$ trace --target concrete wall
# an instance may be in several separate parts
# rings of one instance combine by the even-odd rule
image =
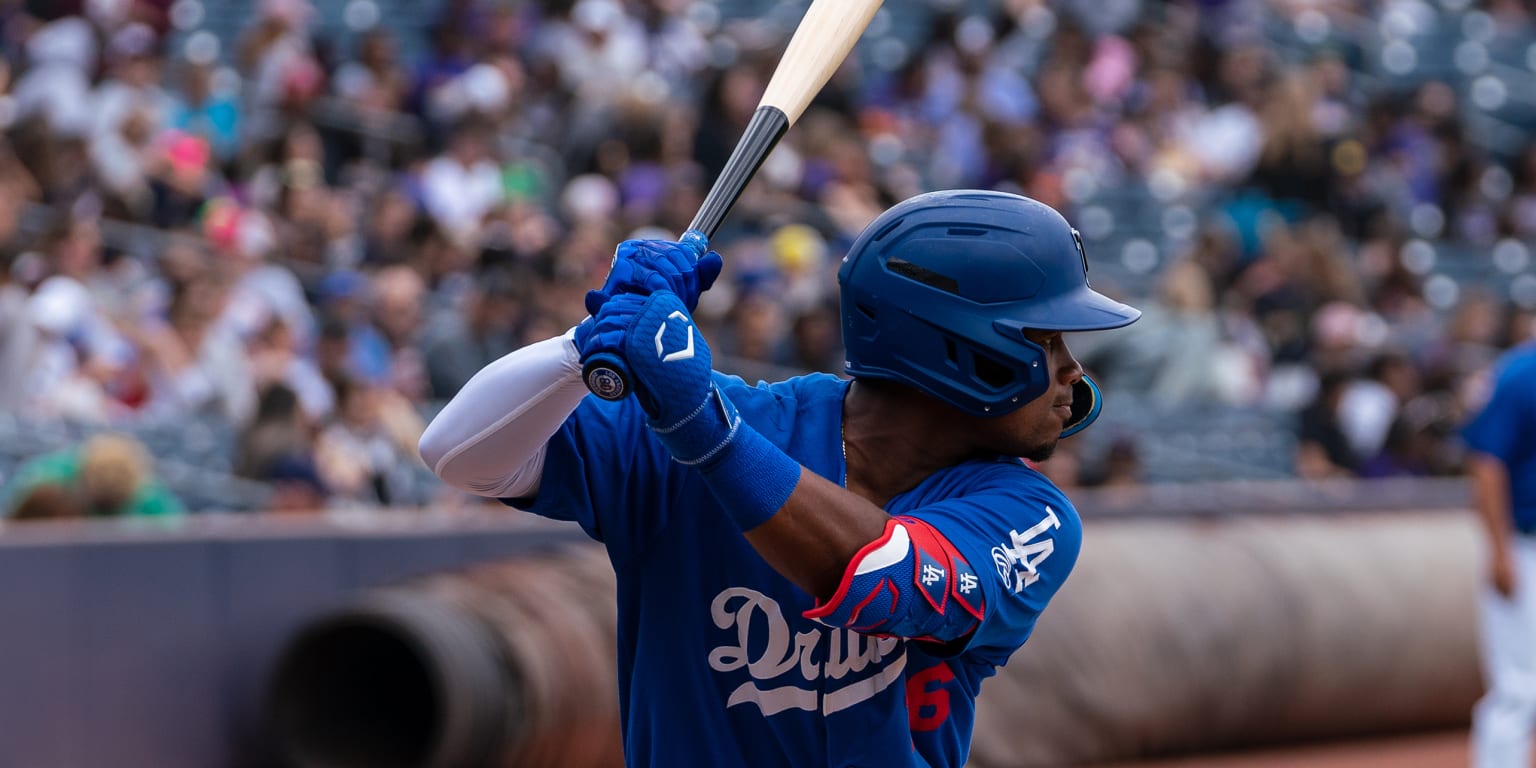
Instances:
[[[280,520],[192,521],[180,526],[26,524],[9,526],[0,537],[0,766],[20,768],[200,768],[272,766],[276,761],[260,731],[257,713],[263,687],[282,644],[301,623],[369,589],[433,572],[535,551],[577,535],[565,527],[530,525],[526,516],[513,514],[486,521],[393,520],[360,527]]]

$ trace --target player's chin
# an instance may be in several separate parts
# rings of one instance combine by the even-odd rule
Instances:
[[[1059,437],[1053,437],[1048,440],[1037,445],[1026,448],[1020,455],[1029,461],[1037,463],[1046,461],[1053,455],[1059,442]]]

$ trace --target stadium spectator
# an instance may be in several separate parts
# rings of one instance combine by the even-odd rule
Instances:
[[[375,28],[363,34],[358,42],[356,59],[340,64],[333,81],[333,87],[337,95],[363,110],[387,113],[399,112],[404,105],[409,85],[408,77],[398,59],[398,47],[394,38],[388,30]]]
[[[140,408],[145,418],[152,421],[191,418],[212,418],[236,425],[248,421],[254,413],[256,400],[249,360],[242,343],[217,322],[227,301],[228,287],[220,277],[206,272],[173,286],[164,321],[127,328],[128,335],[135,340],[148,385],[147,401]]]
[[[455,130],[447,151],[427,164],[423,171],[421,181],[424,207],[450,236],[466,247],[476,240],[486,215],[504,200],[501,173],[493,156],[487,127],[477,123],[464,123]]]
[[[141,24],[132,24],[116,32],[108,43],[107,56],[111,75],[96,89],[91,108],[93,122],[89,146],[95,173],[107,198],[109,212],[135,219],[146,218],[153,205],[150,181],[155,142],[170,124],[174,108],[173,98],[160,85],[161,71],[158,43],[151,28]]]
[[[120,384],[131,363],[132,349],[107,313],[91,286],[100,275],[102,260],[100,233],[94,222],[77,218],[55,228],[49,237],[47,269],[51,274],[38,285],[29,300],[26,312],[37,334],[29,363],[9,374],[22,377],[26,407],[38,413],[104,424],[117,415],[111,387]]]
[[[220,164],[233,162],[240,147],[242,109],[238,100],[215,80],[216,71],[211,62],[188,59],[181,64],[179,71],[180,87],[171,94],[174,101],[169,125],[178,130],[201,138],[208,143]]]
[[[12,94],[15,100],[15,119],[19,124],[35,120],[44,131],[58,136],[83,137],[89,133],[92,120],[91,79],[99,54],[90,23],[83,18],[71,16],[49,21],[33,31],[26,44],[26,66],[16,81]]]
[[[331,414],[335,405],[334,388],[321,373],[316,362],[301,352],[296,344],[293,333],[288,324],[277,318],[271,318],[247,345],[250,357],[252,379],[260,390],[279,384],[294,393],[305,418],[314,424],[322,424]]]
[[[306,418],[298,397],[293,390],[282,384],[271,384],[259,390],[257,409],[252,420],[238,436],[234,467],[234,475],[279,486],[288,481],[299,481],[295,490],[303,492],[324,487],[315,468],[314,455],[315,424]]]
[[[153,474],[153,461],[142,444],[125,434],[102,433],[91,438],[78,447],[37,457],[21,466],[7,494],[6,516],[21,510],[24,517],[46,517],[65,516],[67,509],[89,517],[144,517],[178,515],[186,512],[180,502]]]
[[[217,258],[231,281],[231,296],[219,322],[227,326],[235,335],[249,343],[273,322],[282,324],[299,351],[306,352],[311,348],[316,328],[313,308],[294,270],[286,264],[275,261],[276,234],[269,216],[258,210],[243,208],[232,201],[221,199],[210,202],[204,217],[204,224]]]
[[[413,436],[396,434],[386,417],[387,397],[379,385],[364,380],[344,379],[334,383],[337,395],[338,415],[316,436],[315,459],[320,478],[329,490],[335,503],[358,505],[389,505],[400,496],[399,477],[402,469],[414,465],[411,449],[420,434],[419,427]]]
[[[427,391],[427,373],[420,346],[425,318],[424,309],[427,287],[419,273],[408,268],[396,266],[382,269],[372,278],[372,320],[388,346],[389,362],[385,383],[403,396],[415,401],[423,400]]]
[[[1077,343],[1079,360],[1101,377],[1107,386],[1130,382],[1157,402],[1184,402],[1214,400],[1231,401],[1232,393],[1226,388],[1231,376],[1222,371],[1223,329],[1214,310],[1210,278],[1196,261],[1186,259],[1169,266],[1159,282],[1158,302],[1150,305],[1136,325],[1145,327],[1132,332],[1111,334],[1101,341],[1089,336]]]
[[[1364,375],[1352,381],[1341,396],[1339,411],[1340,425],[1355,456],[1365,458],[1373,456],[1381,450],[1390,430],[1398,420],[1402,407],[1420,393],[1419,375],[1411,360],[1404,353],[1390,351],[1377,355],[1365,368]]]
[[[521,334],[528,314],[532,311],[530,276],[498,270],[484,274],[469,290],[462,310],[440,313],[435,326],[426,327],[422,347],[431,398],[445,401],[485,365],[520,347],[527,339]]]
[[[271,139],[281,135],[286,117],[301,111],[322,90],[324,72],[316,59],[307,30],[315,9],[308,0],[262,0],[259,7],[259,16],[240,41],[236,62],[251,85],[248,135],[259,141]]]
[[[1316,397],[1299,415],[1297,454],[1295,458],[1296,471],[1302,478],[1319,479],[1347,477],[1354,473],[1359,463],[1359,457],[1354,454],[1340,422],[1339,406],[1352,377],[1341,371],[1328,371],[1321,376]]]

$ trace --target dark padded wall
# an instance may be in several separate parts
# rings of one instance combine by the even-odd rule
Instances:
[[[263,687],[282,644],[302,622],[369,589],[434,571],[517,555],[580,536],[574,528],[530,524],[524,515],[451,526],[423,521],[395,522],[384,528],[264,521],[199,521],[177,529],[149,531],[104,523],[85,527],[36,524],[7,527],[0,541],[0,766],[63,768],[110,765],[116,768],[268,768],[276,762],[255,725]]]

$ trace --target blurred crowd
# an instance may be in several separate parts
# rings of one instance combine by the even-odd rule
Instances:
[[[69,423],[109,432],[217,421],[232,427],[230,475],[264,484],[276,508],[440,502],[420,477],[414,446],[425,419],[487,361],[581,321],[583,292],[600,284],[617,241],[681,233],[752,113],[800,5],[692,0],[353,0],[318,11],[308,0],[0,0],[0,409],[16,432],[36,423]],[[1536,238],[1536,141],[1505,154],[1481,146],[1467,130],[1464,88],[1440,78],[1367,78],[1372,50],[1338,30],[1422,23],[1425,2],[1268,0],[1010,0],[981,9],[933,0],[881,12],[865,41],[769,160],[715,240],[727,272],[698,310],[723,367],[751,378],[841,367],[834,270],[854,234],[889,204],[927,189],[976,186],[1021,192],[1061,208],[1085,233],[1097,286],[1148,308],[1131,329],[1075,341],[1077,353],[1108,388],[1166,408],[1243,408],[1283,414],[1296,439],[1288,470],[1305,477],[1453,474],[1460,463],[1454,432],[1490,359],[1532,335],[1536,292],[1526,245]],[[1139,482],[1136,435],[1126,432],[1101,452],[1055,468],[1062,483]],[[1496,279],[1439,285],[1429,274],[1438,243],[1471,248]],[[1491,35],[1536,42],[1526,1],[1451,4],[1492,21]],[[1120,215],[1167,210],[1142,250],[1110,247]],[[1279,47],[1270,30],[1310,31],[1311,45]],[[244,8],[233,34],[216,34],[211,23]],[[409,8],[419,25],[390,23]],[[36,471],[13,471],[13,490]]]

